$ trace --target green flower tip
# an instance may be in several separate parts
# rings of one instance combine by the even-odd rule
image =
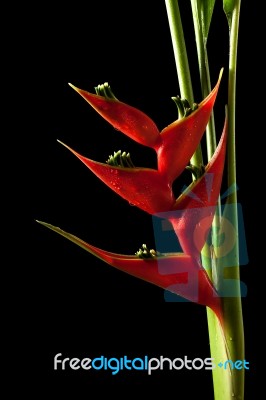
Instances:
[[[188,116],[199,107],[197,103],[193,103],[192,108],[190,105],[187,99],[182,99],[178,96],[170,98],[175,102],[175,103],[178,109],[179,114],[179,118],[183,118]]]
[[[105,97],[106,99],[110,99],[117,100],[117,99],[113,93],[110,86],[108,82],[103,83],[105,84],[100,84],[94,88],[97,95]]]
[[[201,178],[201,176],[205,173],[205,169],[204,165],[200,165],[199,167],[195,165],[191,164],[185,168],[190,171],[193,175],[196,180],[200,178]]]
[[[110,155],[107,161],[105,162],[109,165],[117,167],[130,168],[134,168],[134,165],[131,159],[130,153],[123,152],[122,153],[120,149],[119,151],[115,152],[114,151],[114,155]]]
[[[137,255],[139,258],[144,259],[148,259],[155,258],[161,256],[161,253],[158,252],[153,249],[148,249],[147,245],[146,244],[142,244],[142,247],[134,254]]]

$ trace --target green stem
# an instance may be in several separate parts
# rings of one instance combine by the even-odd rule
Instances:
[[[230,33],[230,42],[229,65],[228,90],[228,146],[227,150],[228,170],[228,188],[232,185],[236,184],[236,150],[235,141],[236,99],[236,81],[237,59],[238,35],[240,10],[241,0],[237,0],[235,7],[233,11],[232,18]],[[237,192],[234,190],[228,199],[230,203],[237,203]]]
[[[245,356],[244,351],[244,335],[240,284],[239,267],[238,219],[237,198],[237,193],[233,190],[232,194],[228,197],[223,214],[221,231],[227,236],[226,225],[227,220],[234,228],[234,237],[230,238],[235,241],[235,246],[229,257],[228,254],[224,256],[221,252],[217,254],[217,265],[219,273],[218,280],[218,289],[224,295],[222,301],[224,316],[224,332],[229,352],[229,356],[233,361],[240,360],[244,360]],[[228,187],[236,186],[236,158],[235,135],[236,85],[237,55],[239,23],[240,9],[240,0],[236,0],[229,24],[230,28],[229,76],[228,79],[228,142],[227,155]],[[244,400],[244,368],[240,370],[233,369],[230,371],[217,368],[213,370],[213,376],[215,400]],[[223,335],[220,324],[212,311],[208,309],[207,313],[211,352],[212,357],[216,360],[222,360],[223,363],[228,357],[225,347],[220,345],[223,343]],[[230,281],[230,293],[227,293],[229,279]]]
[[[204,39],[200,19],[199,11],[197,5],[197,0],[191,0],[191,4],[193,19],[195,35],[197,52],[201,85],[202,94],[203,98],[207,97],[211,90],[210,76],[208,58],[206,44],[207,39]],[[206,128],[207,159],[210,160],[212,156],[215,151],[217,143],[216,142],[216,136],[214,115],[212,111],[212,113],[209,122]]]
[[[198,0],[191,0],[191,5],[195,35],[199,69],[200,76],[201,88],[203,98],[207,97],[211,90],[211,85],[209,67],[208,57],[207,50],[207,35],[205,38],[203,31],[202,22],[202,18],[199,7]],[[214,115],[213,110],[206,128],[206,138],[207,156],[207,160],[210,161],[216,149],[217,145],[215,123]],[[220,197],[218,201],[217,211],[214,220],[214,225],[218,226],[220,220],[221,212],[221,208]],[[217,248],[217,236],[214,231],[212,234],[212,244]],[[214,280],[217,275],[217,270],[214,274]]]
[[[194,103],[194,99],[191,78],[187,54],[183,30],[179,7],[178,0],[165,0],[166,7],[172,42],[177,72],[180,90],[181,97],[187,99],[191,105]],[[202,153],[200,144],[191,159],[191,163],[196,166],[200,167],[203,163]]]
[[[197,0],[191,0],[191,4],[195,34],[199,68],[202,93],[203,97],[207,96],[211,89],[209,69],[206,42],[204,39],[202,30],[200,10],[198,8],[198,4]],[[227,346],[224,339],[224,335],[220,324],[215,314],[211,309],[207,308],[207,315],[211,357],[213,358],[216,365],[218,365],[221,361],[227,359]],[[213,371],[213,383],[215,400],[228,400],[231,398],[232,388],[232,383],[230,371],[221,369],[217,367]],[[211,253],[211,250],[206,243],[201,255],[203,265],[214,284],[217,287],[219,279],[216,260]],[[209,161],[215,151],[216,145],[216,136],[214,118],[213,112],[206,130],[207,157]],[[212,231],[212,243],[215,249],[217,242],[217,232],[215,228]],[[220,213],[214,217],[214,225],[217,225]]]
[[[225,212],[225,216],[235,228],[235,245],[233,257],[230,261],[233,261],[225,271],[225,281],[230,278],[233,285],[231,289],[234,293],[234,297],[225,297],[223,302],[226,325],[226,335],[229,339],[229,349],[234,360],[245,358],[244,341],[244,336],[241,295],[240,282],[239,259],[239,248],[237,194],[234,189],[228,198]],[[227,150],[228,174],[228,187],[236,186],[236,156],[235,133],[236,109],[236,82],[237,56],[239,23],[241,0],[235,0],[235,5],[232,14],[230,34],[229,72],[228,83],[228,146]],[[234,399],[244,399],[244,369],[238,371],[234,371],[233,376],[235,396]]]

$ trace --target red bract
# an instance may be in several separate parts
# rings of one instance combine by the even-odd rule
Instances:
[[[208,122],[215,102],[222,75],[222,71],[221,71],[217,84],[208,96],[199,104],[197,109],[188,116],[174,122],[165,128],[161,133],[162,143],[157,147],[158,165],[158,170],[167,177],[168,182],[171,184],[184,170],[199,144]]]
[[[176,211],[168,214],[168,219],[172,224],[184,252],[194,257],[198,257],[203,247],[210,229],[213,220],[220,191],[225,160],[227,132],[228,125],[226,119],[223,132],[218,145],[214,154],[207,166],[205,172],[201,178],[191,184],[177,200],[173,208]]]
[[[130,168],[116,167],[100,163],[84,157],[65,145],[71,152],[75,155],[98,177],[108,186],[118,194],[130,203],[151,214],[162,211],[166,211],[172,208],[175,202],[171,187],[159,173],[157,170],[144,168]]]
[[[162,255],[158,257],[154,257],[147,259],[142,259],[135,255],[124,255],[110,252],[100,249],[85,242],[77,237],[54,226],[40,221],[37,222],[58,233],[115,268],[167,290],[184,298],[190,301],[210,307],[217,315],[221,319],[220,299],[206,272],[199,265],[193,258],[182,253],[175,253]]]
[[[78,88],[71,84],[69,84],[72,88],[80,94],[96,111],[112,125],[117,129],[137,142],[144,145],[154,148],[161,142],[160,133],[155,123],[143,112],[114,98],[107,98],[103,96],[99,96]]]

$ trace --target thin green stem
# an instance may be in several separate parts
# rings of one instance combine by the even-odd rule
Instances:
[[[234,252],[231,258],[230,267],[225,269],[225,278],[231,280],[234,297],[225,297],[223,302],[226,325],[226,335],[229,339],[229,349],[234,359],[244,359],[244,336],[241,295],[239,263],[239,251],[238,218],[237,193],[234,189],[228,198],[225,213],[225,218],[229,219],[235,230],[235,245]],[[227,152],[228,174],[228,188],[236,186],[236,150],[235,135],[236,113],[236,84],[237,58],[239,23],[241,0],[236,0],[232,14],[230,34],[229,72],[228,83],[228,145]],[[244,399],[244,369],[237,371],[233,371],[234,391],[235,399]]]
[[[202,27],[200,21],[199,11],[197,5],[197,0],[191,0],[191,4],[193,19],[195,35],[197,52],[201,85],[202,95],[204,99],[211,91],[211,87],[209,67],[207,51],[207,45],[206,40],[203,36]],[[216,142],[216,136],[214,115],[212,111],[212,113],[206,129],[207,158],[208,160],[210,160],[212,156],[215,151],[217,143]]]
[[[176,66],[180,90],[181,97],[186,98],[190,104],[194,104],[194,97],[193,92],[190,72],[186,48],[182,24],[179,7],[178,0],[165,0],[166,7],[172,42]],[[200,167],[203,163],[202,153],[200,144],[191,159],[191,163],[196,166]]]
[[[207,37],[208,36],[204,37],[202,24],[202,16],[200,15],[200,11],[197,0],[191,0],[191,5],[195,35],[199,69],[200,76],[201,88],[203,98],[207,97],[211,90],[211,85],[209,67],[207,48]],[[217,144],[216,135],[214,114],[213,110],[206,128],[206,138],[207,156],[207,160],[210,161],[216,149]],[[217,210],[214,221],[214,225],[218,226],[219,224],[221,214],[221,210],[220,197],[218,203]],[[213,230],[212,235],[212,244],[217,248],[217,236]],[[217,274],[216,270],[213,275],[214,281]]]
[[[230,32],[230,47],[229,66],[228,89],[228,146],[227,150],[228,170],[228,187],[236,184],[236,156],[235,133],[236,109],[236,81],[237,59],[238,35],[239,28],[239,24],[240,10],[241,0],[237,0],[232,16],[232,20]],[[234,190],[227,200],[231,203],[237,203],[237,192]]]

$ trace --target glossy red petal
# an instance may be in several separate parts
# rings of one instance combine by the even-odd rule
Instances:
[[[115,128],[139,143],[152,148],[158,146],[161,142],[161,138],[160,133],[155,123],[143,112],[131,106],[117,100],[104,98],[105,97],[92,94],[84,90],[78,88],[70,84],[70,86],[82,96],[95,110]]]
[[[210,229],[213,220],[220,191],[223,173],[226,150],[227,128],[227,119],[226,119],[223,132],[216,150],[211,160],[207,166],[204,175],[198,180],[192,183],[182,194],[177,200],[173,208],[176,211],[167,213],[165,217],[171,222],[179,240],[181,246],[184,252],[196,258],[198,257],[203,247]]]
[[[171,187],[167,183],[157,170],[142,168],[130,168],[114,167],[107,164],[100,163],[84,157],[78,153],[62,143],[66,147],[76,156],[100,179],[110,188],[130,203],[151,214],[168,210],[172,208],[175,202]]]
[[[220,299],[217,294],[205,271],[201,268],[195,260],[191,257],[182,253],[171,254],[156,258],[148,259],[141,259],[136,256],[119,254],[110,252],[100,249],[85,242],[77,237],[54,226],[41,221],[36,221],[43,225],[61,235],[102,260],[117,269],[138,278],[170,291],[193,302],[208,306],[214,310],[219,317],[220,315]]]
[[[220,311],[220,300],[205,270],[200,267],[196,260],[189,256],[182,253],[167,255],[152,259],[141,259],[135,256],[125,256],[118,254],[107,252],[87,244],[89,251],[104,261],[118,269],[129,274],[158,286],[182,297],[188,300],[199,304],[206,305],[213,309],[218,314]]]
[[[162,142],[157,150],[158,158],[158,170],[166,176],[169,182],[173,182],[183,171],[188,164],[191,158],[198,146],[208,123],[216,98],[222,75],[222,71],[221,71],[217,84],[208,96],[199,104],[198,108],[187,117],[178,120],[172,123],[161,132]]]

